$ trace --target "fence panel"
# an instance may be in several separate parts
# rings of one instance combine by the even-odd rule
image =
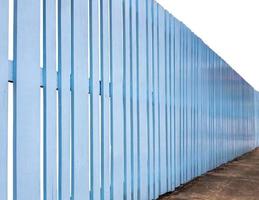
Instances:
[[[77,0],[73,1],[63,0],[36,2],[30,0],[14,1],[14,13],[8,14],[9,0],[0,0],[0,163],[0,199],[7,200],[8,182],[8,157],[12,158],[7,147],[8,142],[14,143],[13,195],[16,200],[55,200],[78,200],[137,199],[141,200],[154,199],[190,180],[258,146],[259,142],[259,94],[223,60],[181,22],[172,16],[153,0],[105,0],[91,1]],[[14,141],[8,141],[8,117],[12,116],[8,108],[8,81],[14,85],[13,119],[14,123]],[[8,51],[12,49],[8,44],[9,31],[8,22],[12,14],[14,18],[14,36],[13,61],[8,61]],[[40,88],[43,88],[43,102],[40,97]],[[41,58],[44,64],[41,69]],[[43,105],[43,113],[39,110]],[[40,125],[43,116],[43,126]]]

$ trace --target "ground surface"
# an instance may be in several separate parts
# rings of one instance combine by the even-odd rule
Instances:
[[[175,192],[164,195],[158,200],[259,200],[259,148],[239,158],[204,175],[176,190]]]

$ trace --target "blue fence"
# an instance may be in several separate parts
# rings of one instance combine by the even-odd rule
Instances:
[[[8,0],[0,0],[0,193],[0,200],[7,200],[8,142],[8,82],[13,82],[13,195],[15,200],[38,200],[42,197],[46,200],[88,200],[154,199],[184,183],[256,147],[259,143],[259,96],[252,87],[182,23],[173,17],[153,0],[97,0],[93,1],[81,0],[41,0],[14,0],[14,16],[13,61],[8,61],[8,4]],[[40,97],[40,88],[44,88],[43,102]],[[41,162],[41,148],[43,148],[43,162]],[[41,116],[44,124],[41,129]],[[43,103],[43,112],[39,109]],[[43,61],[43,67],[41,67],[41,56]]]

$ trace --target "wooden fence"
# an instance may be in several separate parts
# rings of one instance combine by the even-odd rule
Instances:
[[[258,120],[255,116],[256,105],[254,89],[203,42],[182,23],[167,12],[159,5],[151,0],[14,0],[13,19],[13,46],[8,45],[10,12],[8,13],[9,0],[0,0],[0,200],[7,200],[8,172],[8,128],[8,84],[13,84],[13,172],[13,199],[18,200],[89,200],[118,200],[127,199],[144,200],[153,199],[202,174],[252,149],[257,145],[258,131],[256,125]],[[12,48],[13,59],[8,61],[8,52]],[[43,90],[43,99],[41,100],[41,90]]]

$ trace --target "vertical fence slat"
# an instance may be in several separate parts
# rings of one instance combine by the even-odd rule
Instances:
[[[71,0],[59,0],[58,3],[58,42],[59,47],[58,49],[59,55],[58,70],[59,78],[58,76],[59,86],[59,115],[58,113],[59,119],[59,175],[59,200],[69,200],[70,198],[71,180],[70,182],[71,168],[71,158],[70,154],[71,140],[71,105],[70,81],[71,65]]]
[[[170,190],[171,188],[171,177],[172,173],[171,168],[172,170],[171,161],[171,120],[170,103],[171,105],[170,96],[170,92],[171,86],[170,79],[171,75],[170,56],[170,50],[171,52],[170,43],[170,15],[166,12],[166,37],[166,69],[165,73],[166,77],[166,107],[165,105],[166,111],[166,127],[167,133],[166,131],[167,149],[167,156],[166,160],[167,164],[167,190]]]
[[[202,57],[202,52],[201,43],[199,43],[199,56],[198,69],[199,91],[199,124],[198,126],[200,130],[199,133],[199,173],[202,173],[202,168],[203,170],[202,163],[203,154],[202,147],[202,138],[203,131],[202,126],[203,128],[202,116],[202,112],[203,112],[202,108],[203,102],[202,98],[204,98],[201,96],[202,90],[202,72],[201,67],[202,67],[201,63]]]
[[[138,67],[139,77],[139,83],[138,87],[139,91],[139,121],[139,135],[139,140],[140,145],[139,149],[140,153],[139,160],[140,158],[140,189],[139,187],[140,193],[140,199],[147,199],[148,188],[147,177],[147,163],[148,155],[147,150],[148,152],[147,145],[148,144],[147,137],[147,98],[146,94],[147,88],[146,76],[147,70],[147,62],[146,35],[147,24],[146,17],[146,1],[139,1],[138,19],[139,53],[139,63]]]
[[[123,84],[124,100],[123,104],[124,108],[124,195],[128,200],[132,199],[131,192],[132,188],[131,175],[132,177],[131,162],[131,155],[132,151],[131,146],[131,123],[130,119],[131,115],[130,105],[131,97],[130,92],[131,82],[130,75],[131,61],[131,44],[130,36],[131,32],[130,28],[131,24],[130,19],[130,8],[131,10],[130,0],[125,0],[124,3],[124,34],[123,38],[124,38],[123,42],[124,46],[123,69]]]
[[[141,178],[140,171],[140,167],[141,163],[140,158],[141,154],[140,156],[140,92],[139,77],[140,69],[139,71],[140,66],[139,57],[139,45],[140,41],[139,36],[140,35],[139,30],[139,15],[140,17],[139,8],[139,1],[136,1],[136,92],[137,116],[137,198],[140,199],[141,181],[140,176]]]
[[[72,41],[72,106],[72,156],[72,196],[73,200],[78,200],[82,199],[87,200],[89,199],[89,148],[90,143],[89,140],[89,100],[88,89],[89,91],[88,70],[89,65],[88,50],[89,41],[88,32],[89,28],[88,24],[89,14],[89,5],[87,1],[81,0],[73,1],[72,20],[72,32],[73,36]]]
[[[194,104],[194,100],[193,95],[194,90],[193,85],[194,87],[193,74],[193,66],[195,62],[194,61],[194,50],[193,41],[194,37],[191,37],[192,32],[190,30],[189,38],[190,36],[190,43],[191,47],[190,52],[191,59],[190,66],[190,94],[190,104],[189,102],[190,110],[190,132],[191,136],[190,141],[191,146],[190,151],[190,161],[191,159],[190,168],[190,179],[193,179],[194,175],[195,165],[194,167],[195,159],[195,153],[194,144],[195,140],[194,133],[195,128],[194,127],[194,119],[193,115],[194,113],[193,111],[195,102]]]
[[[174,82],[175,86],[174,87],[175,109],[174,119],[175,125],[174,129],[175,131],[175,185],[176,187],[180,185],[180,136],[180,31],[179,24],[178,20],[175,19],[175,27],[174,32],[175,36],[174,37],[174,68],[175,66]]]
[[[8,4],[9,0],[1,0],[0,3],[0,28],[1,26],[0,33],[0,88],[0,142],[0,195],[0,199],[7,200],[7,159],[8,151],[7,153],[8,133],[8,109],[7,111],[8,105]]]
[[[195,166],[194,172],[194,176],[196,177],[198,173],[198,125],[197,127],[198,121],[198,103],[197,99],[198,95],[198,64],[197,50],[198,48],[197,43],[197,39],[196,35],[193,39],[194,51],[194,55],[193,53],[194,58],[193,71],[193,97],[194,101],[193,114],[193,124],[194,128],[193,132],[194,136],[194,157],[194,168]]]
[[[160,68],[161,64],[160,63],[161,58],[160,49],[161,42],[160,41],[161,30],[160,26],[161,22],[161,9],[159,5],[157,3],[157,100],[158,106],[157,104],[158,110],[158,150],[158,196],[161,192],[161,120],[163,123],[163,119],[161,117],[161,107],[160,86],[161,88],[160,79],[161,79],[160,76],[161,71]]]
[[[109,123],[110,125],[109,111],[110,107],[109,104],[110,100],[109,93],[109,82],[110,64],[109,60],[110,46],[109,33],[110,35],[109,18],[109,0],[102,0],[101,9],[101,36],[101,74],[101,83],[102,89],[101,87],[102,95],[102,146],[101,144],[102,152],[102,175],[101,173],[102,181],[102,199],[110,199],[110,183],[111,179],[110,174],[110,128]]]
[[[180,141],[180,149],[179,147],[180,155],[180,184],[182,184],[183,176],[183,138],[183,68],[182,70],[183,62],[183,32],[182,27],[180,22],[179,24],[179,53],[180,58],[179,69],[179,93],[180,91],[179,100],[179,121],[180,125],[179,129]]]
[[[200,74],[200,67],[199,63],[200,59],[200,51],[199,53],[200,48],[199,44],[199,40],[197,37],[197,56],[196,54],[197,60],[197,65],[195,71],[196,69],[197,86],[197,91],[196,89],[197,97],[196,96],[197,103],[196,118],[197,118],[196,122],[197,130],[197,172],[199,175],[200,171],[200,131],[198,131],[200,126],[200,103],[199,99],[200,95],[200,78],[199,80]]]
[[[188,119],[187,100],[187,92],[188,76],[187,78],[188,72],[188,45],[187,30],[184,24],[183,27],[183,66],[182,64],[183,72],[183,149],[184,153],[183,160],[184,158],[183,169],[183,180],[184,182],[188,181],[188,159],[187,154],[189,149],[187,147],[188,135],[187,137],[188,131]]]
[[[111,17],[110,21],[111,27],[111,88],[112,86],[111,109],[112,114],[111,121],[112,119],[111,126],[111,145],[112,151],[111,149],[112,156],[111,161],[112,165],[111,171],[112,169],[111,176],[112,174],[111,198],[115,200],[118,199],[118,200],[123,199],[123,171],[124,167],[123,140],[123,66],[122,68],[123,62],[123,26],[122,5],[122,1],[120,0],[118,1],[111,1],[110,13]]]
[[[185,178],[185,147],[184,149],[185,141],[185,136],[184,138],[185,130],[185,118],[184,120],[185,115],[184,110],[185,112],[184,103],[185,102],[184,95],[184,89],[185,83],[184,85],[185,71],[185,60],[184,62],[185,54],[185,46],[184,29],[184,25],[183,27],[181,22],[181,28],[180,26],[181,34],[180,40],[181,42],[181,56],[180,71],[180,75],[181,89],[180,87],[181,97],[180,103],[181,109],[181,148],[181,183],[183,183]]]
[[[170,171],[171,167],[169,166],[170,148],[170,133],[169,122],[170,118],[169,103],[169,62],[169,25],[168,14],[169,13],[165,12],[165,55],[165,80],[164,78],[165,84],[165,106],[164,104],[165,110],[165,135],[166,141],[165,145],[166,151],[166,187],[168,191],[170,182],[169,181],[170,175]]]
[[[153,35],[153,17],[152,19],[153,11],[153,1],[149,0],[147,0],[146,8],[147,24],[147,45],[146,43],[147,49],[147,98],[148,120],[148,199],[154,199],[154,177],[155,179],[154,170],[154,141],[153,118],[153,93],[154,91],[152,86],[153,70]]]
[[[169,55],[170,69],[170,96],[169,100],[170,104],[170,125],[171,143],[170,141],[171,156],[170,160],[171,166],[171,175],[170,180],[171,178],[171,184],[170,189],[174,191],[176,181],[175,178],[176,165],[175,167],[176,160],[176,156],[175,155],[176,151],[176,147],[175,142],[176,142],[175,138],[176,134],[175,129],[175,104],[176,100],[175,95],[175,56],[174,58],[175,50],[175,40],[174,42],[175,36],[174,30],[175,28],[175,20],[171,15],[170,17],[170,39],[169,37],[170,43],[170,51]]]
[[[166,129],[166,125],[165,120],[166,122],[165,111],[165,79],[166,81],[165,74],[165,12],[164,10],[160,5],[158,10],[159,20],[159,93],[160,121],[160,128],[159,132],[160,136],[160,175],[161,175],[160,180],[160,193],[164,193],[167,191],[166,182],[167,177],[166,176],[166,171],[167,173],[166,166]]]
[[[14,60],[15,64],[14,93],[14,198],[18,200],[30,199],[36,200],[40,200],[40,77],[40,2],[37,1],[26,0],[22,2],[18,1],[14,2],[15,27],[14,28]]]
[[[185,88],[185,36],[184,32],[185,33],[183,24],[181,22],[181,57],[180,70],[181,78],[180,76],[181,86],[181,90],[180,88],[181,94],[181,104],[180,102],[181,108],[181,183],[183,183],[185,179],[185,138],[185,106],[185,92],[184,94]]]
[[[130,28],[131,52],[130,56],[131,62],[130,76],[131,80],[131,86],[130,90],[131,98],[131,129],[131,147],[132,151],[131,162],[132,173],[131,177],[132,191],[132,199],[137,199],[138,189],[138,160],[137,141],[138,143],[137,136],[137,100],[138,102],[137,95],[137,44],[137,36],[136,31],[137,33],[136,25],[137,27],[136,18],[137,8],[136,4],[136,0],[130,0],[131,5],[130,22],[131,26]]]
[[[191,151],[192,147],[191,140],[192,142],[192,137],[191,118],[191,66],[192,62],[191,53],[192,46],[191,45],[190,31],[191,30],[187,29],[187,40],[188,44],[187,49],[187,61],[188,59],[187,66],[187,106],[187,146],[188,150],[187,155],[187,169],[188,173],[187,176],[187,180],[191,180],[191,174],[192,170],[191,166],[192,160]]]
[[[57,117],[56,110],[57,112],[56,99],[57,74],[56,69],[56,1],[49,0],[45,0],[43,3],[43,55],[44,79],[44,128],[43,126],[44,134],[44,139],[43,143],[44,147],[44,179],[43,194],[45,200],[53,199],[57,199],[57,140],[57,123],[56,121]]]
[[[155,193],[154,191],[155,198],[158,198],[159,194],[160,183],[159,160],[159,113],[158,84],[158,78],[159,72],[158,74],[159,64],[158,66],[159,58],[159,54],[158,56],[159,48],[159,39],[158,30],[159,32],[158,25],[158,4],[154,2],[153,15],[153,21],[154,25],[153,29],[154,39],[154,45],[153,49],[154,63],[153,69],[154,69],[153,85],[154,95],[153,93],[154,114],[153,118],[154,128],[154,139],[155,141],[154,146],[155,152],[154,150],[155,156],[154,163],[154,169],[155,173],[154,179],[155,179],[154,183],[154,187]]]
[[[100,127],[99,129],[100,123],[100,115],[99,102],[100,104],[99,91],[100,87],[99,82],[99,75],[100,63],[99,61],[100,57],[99,50],[100,46],[99,17],[99,11],[100,1],[91,1],[89,9],[90,9],[90,66],[90,89],[91,93],[90,102],[90,115],[91,119],[90,126],[90,142],[91,150],[90,148],[91,162],[91,167],[90,171],[91,175],[91,199],[100,200],[101,179],[100,174],[101,176],[101,167],[100,144]]]

